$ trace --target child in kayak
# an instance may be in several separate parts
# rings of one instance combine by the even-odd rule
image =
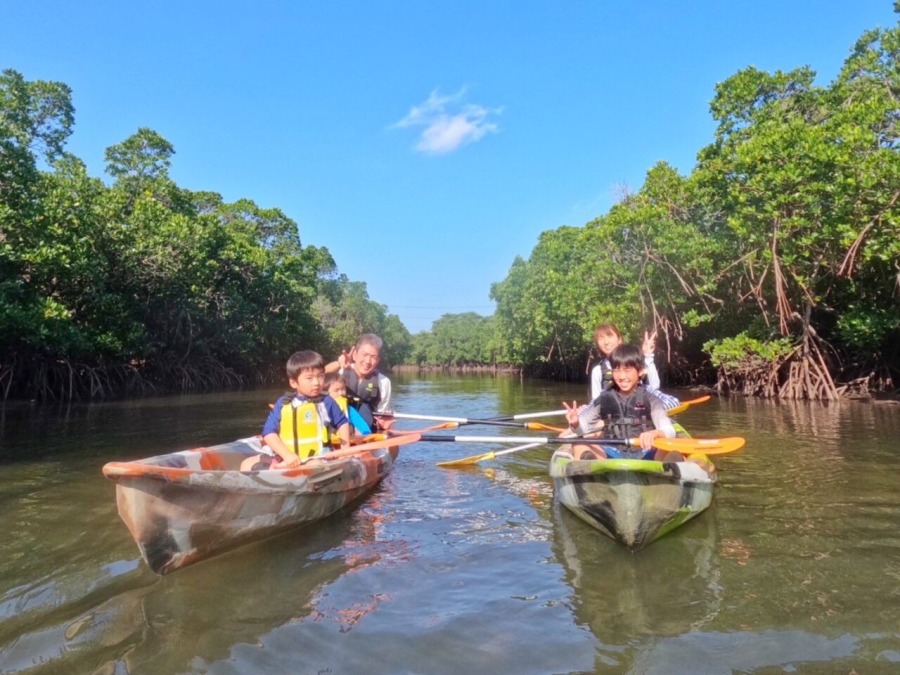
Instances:
[[[337,372],[326,372],[324,382],[324,386],[327,393],[336,402],[347,417],[351,424],[351,436],[358,434],[366,435],[372,433],[371,429],[363,418],[353,407],[349,406],[348,399],[348,392],[345,380],[341,374]]]
[[[298,467],[302,460],[321,454],[334,433],[340,439],[342,447],[350,445],[350,423],[337,402],[329,395],[323,395],[325,371],[325,360],[316,352],[308,350],[295,352],[286,363],[288,381],[293,390],[280,397],[275,403],[262,429],[263,442],[272,453],[250,458],[242,463],[242,470],[254,470]]]
[[[609,358],[614,349],[623,343],[621,334],[614,324],[607,323],[596,326],[594,332],[595,343],[600,354],[601,361],[592,368],[590,376],[591,388],[591,400],[597,399],[604,389],[608,389],[612,384],[612,376]],[[660,378],[654,362],[656,332],[651,333],[645,332],[642,346],[644,370],[646,379],[645,389],[662,401],[666,409],[671,409],[679,405],[680,401],[675,397],[659,391],[660,383]]]
[[[600,458],[618,458],[635,456],[625,445],[602,445],[602,438],[631,439],[636,438],[640,450],[638,456],[644,459],[672,459],[666,452],[653,450],[653,441],[659,437],[675,438],[676,431],[661,400],[648,392],[640,382],[646,371],[644,355],[635,345],[621,344],[612,350],[609,358],[610,364],[611,386],[603,390],[589,405],[580,407],[574,401],[571,406],[564,404],[571,434],[578,434],[591,437],[599,433],[600,445],[574,445],[572,454]]]

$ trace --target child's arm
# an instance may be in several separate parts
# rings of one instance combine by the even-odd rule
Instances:
[[[281,461],[273,464],[273,468],[283,468],[287,466],[292,467],[300,465],[299,457],[294,453],[289,450],[282,440],[278,432],[280,427],[281,413],[284,401],[284,396],[276,401],[263,426],[262,433],[263,439],[267,446],[279,457]]]
[[[561,436],[586,435],[593,435],[602,430],[604,426],[604,422],[596,418],[596,408],[590,404],[583,406],[578,406],[577,401],[573,401],[571,407],[565,402],[562,403],[566,409],[566,419],[569,425],[569,429],[561,433]]]
[[[649,354],[645,354],[644,363],[644,368],[648,386],[655,390],[659,389],[661,381],[656,367],[654,361],[655,356],[651,353]]]
[[[349,447],[350,443],[351,430],[351,426],[348,421],[343,424],[337,428],[336,432],[341,441],[341,448]]]
[[[267,446],[279,457],[281,461],[273,464],[273,468],[293,468],[299,466],[301,463],[299,456],[289,450],[278,434],[273,432],[265,435],[264,440]]]
[[[656,332],[650,333],[645,331],[642,346],[642,351],[644,355],[647,384],[654,389],[659,389],[661,383],[658,372],[654,362],[655,358]]]
[[[328,414],[329,424],[335,431],[337,436],[340,438],[342,447],[349,446],[352,428],[349,419],[331,395],[327,395],[324,401],[325,407]]]
[[[597,364],[591,371],[591,400],[595,400],[599,396],[603,389],[602,376],[602,364]]]
[[[676,431],[671,420],[668,416],[662,403],[657,397],[649,396],[650,406],[651,420],[655,428],[651,430],[641,433],[639,438],[641,447],[645,449],[651,448],[653,440],[664,437],[671,438],[676,437]]]

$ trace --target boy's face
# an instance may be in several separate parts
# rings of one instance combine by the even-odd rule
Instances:
[[[333,397],[347,397],[347,391],[346,386],[344,382],[339,380],[331,383],[328,389],[328,394]]]
[[[299,394],[308,398],[314,398],[320,395],[324,385],[324,379],[325,375],[323,367],[316,369],[307,369],[303,370],[294,378],[289,380],[291,387]]]
[[[615,333],[602,333],[596,337],[596,343],[598,347],[605,356],[611,354],[614,349],[621,344],[621,339]]]
[[[633,366],[621,366],[612,369],[612,377],[615,384],[619,391],[624,394],[629,394],[635,390],[639,383],[640,379],[643,375],[645,371],[643,369],[639,370]]]

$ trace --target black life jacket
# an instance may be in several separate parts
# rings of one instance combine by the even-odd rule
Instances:
[[[348,391],[348,403],[359,412],[361,416],[372,429],[376,428],[374,413],[381,399],[381,394],[378,384],[379,371],[375,371],[369,376],[361,380],[355,371],[351,368],[344,371],[343,377]]]
[[[654,429],[650,409],[650,396],[642,386],[638,386],[634,392],[624,399],[616,389],[606,389],[592,403],[597,408],[595,419],[602,419],[604,423],[604,433],[605,437],[622,438],[634,438],[644,431]]]
[[[610,362],[608,358],[604,358],[600,363],[601,373],[601,389],[606,390],[611,389],[613,385],[612,370]]]

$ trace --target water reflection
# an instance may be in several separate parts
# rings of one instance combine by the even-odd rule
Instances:
[[[849,672],[863,664],[881,663],[885,673],[900,665],[900,626],[897,622],[900,536],[896,528],[900,505],[896,484],[897,455],[876,442],[865,449],[847,442],[848,435],[831,436],[864,419],[884,421],[880,434],[898,423],[875,408],[842,411],[844,422],[817,428],[803,406],[794,406],[798,417],[789,419],[789,436],[771,435],[773,409],[766,421],[755,412],[761,429],[746,428],[750,439],[746,453],[717,459],[721,479],[713,506],[699,518],[633,555],[554,504],[543,488],[547,453],[528,451],[478,470],[535,504],[538,514],[552,514],[554,555],[564,565],[573,614],[597,638],[595,671],[654,673],[733,673],[775,668],[799,672]],[[718,410],[692,417],[691,428],[716,429]],[[735,407],[751,408],[756,402],[742,402]],[[728,433],[735,434],[734,415]]]
[[[588,626],[602,644],[618,648],[641,636],[671,636],[699,630],[715,619],[721,608],[723,597],[716,547],[715,516],[713,508],[671,535],[666,536],[640,552],[634,554],[606,539],[557,504],[552,508],[554,528],[554,552],[566,568],[568,581],[574,590],[573,601],[578,619]]]
[[[378,603],[376,598],[346,606],[336,605],[322,590],[339,577],[375,563],[381,556],[399,553],[369,545],[378,527],[376,515],[361,510],[354,518],[338,518],[222,556],[214,566],[199,566],[159,579],[140,566],[137,559],[121,563],[118,582],[97,583],[95,592],[79,598],[59,597],[56,609],[47,612],[48,596],[59,593],[59,589],[50,585],[42,590],[43,615],[28,622],[41,628],[28,631],[27,625],[5,626],[22,633],[0,651],[0,671],[20,672],[38,663],[71,672],[119,672],[180,672],[196,668],[199,664],[228,658],[237,644],[256,644],[263,635],[280,626],[306,620],[329,620],[347,630]],[[13,602],[13,592],[4,601]]]
[[[900,495],[899,410],[857,403],[830,406],[723,399],[692,407],[679,418],[697,436],[745,436],[746,448],[716,460],[720,475],[713,505],[702,516],[633,555],[553,504],[547,447],[523,451],[465,471],[438,469],[435,462],[493,449],[444,443],[418,444],[402,449],[398,465],[371,500],[314,527],[248,547],[161,579],[148,572],[115,512],[114,485],[100,477],[102,463],[234,439],[259,426],[273,392],[236,393],[69,407],[63,410],[0,407],[0,530],[5,536],[0,563],[0,672],[272,672],[547,673],[892,672],[900,666]],[[583,399],[584,386],[522,381],[514,377],[394,377],[399,411],[475,418],[559,408],[561,400]],[[482,433],[476,426],[457,433]]]

